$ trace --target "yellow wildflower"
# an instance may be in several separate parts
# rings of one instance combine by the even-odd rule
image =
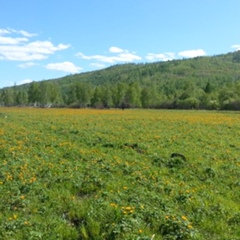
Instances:
[[[132,210],[132,208],[128,206],[129,207],[125,207],[125,210],[130,211]]]
[[[187,219],[187,217],[186,216],[182,216],[182,220],[186,221]]]
[[[187,227],[190,229],[193,228],[191,224],[190,223]]]

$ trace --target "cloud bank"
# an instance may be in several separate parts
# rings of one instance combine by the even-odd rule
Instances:
[[[179,57],[188,58],[192,58],[200,56],[205,56],[206,54],[206,52],[205,51],[201,49],[196,49],[198,50],[189,50],[181,51],[178,53],[171,52],[163,53],[148,53],[145,58],[149,61],[168,61],[176,59]]]
[[[77,52],[76,56],[83,60],[86,60],[91,61],[90,66],[101,68],[105,67],[110,64],[122,63],[137,62],[143,59],[145,59],[150,62],[159,61],[170,61],[175,59],[179,59],[180,57],[187,58],[192,58],[200,56],[205,56],[206,52],[202,49],[189,50],[181,51],[177,53],[172,52],[158,53],[147,53],[144,58],[140,56],[133,52],[132,51],[120,48],[120,47],[113,46],[108,49],[108,54],[102,55],[97,54],[95,55],[87,55],[82,52]]]
[[[46,68],[50,70],[54,70],[61,71],[65,72],[72,73],[72,74],[80,72],[80,70],[81,70],[83,69],[77,66],[71,62],[65,61],[66,62],[56,63],[51,63],[46,65]]]
[[[19,61],[29,61],[42,60],[47,58],[51,55],[58,51],[64,50],[70,47],[70,45],[62,44],[55,45],[49,41],[31,41],[31,37],[37,36],[36,34],[32,34],[22,30],[18,31],[13,29],[0,29],[0,60]]]
[[[158,53],[160,54],[152,53],[148,53],[146,57],[147,60],[152,61],[166,61],[173,60],[175,57],[175,53],[170,52],[168,53]]]
[[[141,57],[137,55],[133,52],[127,51],[129,50],[124,50],[120,48],[116,47],[110,47],[109,50],[110,56],[104,55],[91,55],[91,56],[83,54],[82,52],[79,52],[75,55],[82,59],[87,60],[93,60],[98,62],[107,63],[112,63],[110,64],[119,63],[124,63],[138,61],[142,59]]]
[[[16,85],[20,85],[30,83],[34,81],[30,79],[25,79],[21,81]]]
[[[206,54],[206,52],[205,51],[201,49],[196,49],[198,50],[188,50],[179,52],[178,55],[185,58],[192,58],[200,56],[205,56]]]

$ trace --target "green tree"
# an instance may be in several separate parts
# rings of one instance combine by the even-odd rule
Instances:
[[[19,106],[26,106],[28,103],[28,94],[26,90],[20,90],[17,92],[16,99],[16,104]]]
[[[77,105],[77,88],[76,84],[71,84],[70,87],[69,87],[64,95],[64,103],[68,105],[68,106],[72,106]]]
[[[103,94],[102,90],[100,86],[97,86],[95,89],[93,96],[91,100],[91,106],[97,108],[102,108],[104,107],[103,98],[102,99]]]
[[[127,85],[124,83],[118,83],[116,89],[117,87],[116,100],[116,107],[120,107],[124,108],[127,107],[126,96],[127,89]]]
[[[184,85],[183,90],[181,93],[181,95],[179,97],[180,100],[184,100],[191,97],[195,97],[196,91],[197,91],[197,87],[195,83],[193,81],[187,80]]]
[[[214,91],[214,87],[212,83],[209,81],[208,81],[204,89],[204,90],[206,93],[210,93]]]
[[[132,83],[128,86],[127,92],[126,90],[125,100],[126,104],[130,107],[141,107],[141,92],[139,84],[136,82]]]
[[[113,106],[112,90],[109,85],[105,85],[104,87],[103,85],[102,92],[102,101],[105,108],[109,108]]]
[[[76,98],[80,107],[86,107],[90,105],[93,92],[92,90],[92,86],[90,84],[86,83],[77,83],[76,86]]]
[[[234,90],[234,89],[229,88],[225,87],[223,88],[219,91],[218,98],[220,106],[223,109],[228,109],[230,110],[231,103],[236,101],[237,99],[238,101],[238,95]]]
[[[188,97],[190,98],[187,98],[183,100],[178,99],[176,103],[176,105],[178,108],[185,109],[198,109],[200,104],[200,102],[197,98],[193,97]]]
[[[3,88],[1,99],[2,97],[2,101],[3,105],[8,106],[13,106],[14,104],[14,92],[13,88],[5,88],[4,90]]]
[[[33,106],[37,106],[40,101],[40,92],[39,83],[37,82],[34,82],[30,83],[30,85],[28,91],[28,101],[29,103],[35,105]]]
[[[160,95],[157,91],[155,83],[150,86],[146,87],[146,86],[142,89],[141,94],[141,98],[142,106],[145,108],[157,107],[160,103]]]
[[[143,107],[145,108],[149,108],[151,106],[152,98],[150,88],[146,87],[144,87],[141,92],[141,102]]]
[[[42,106],[47,106],[45,105],[50,104],[50,100],[49,87],[48,89],[49,84],[47,82],[43,81],[41,83],[40,81],[39,88],[39,101]]]
[[[48,99],[50,103],[55,105],[60,104],[64,103],[63,102],[61,90],[59,84],[56,82],[48,82],[47,86],[48,90]]]

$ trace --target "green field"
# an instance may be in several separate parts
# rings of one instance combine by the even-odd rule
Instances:
[[[68,109],[0,108],[0,239],[13,240],[40,239],[53,240],[57,239],[130,240],[183,240],[187,239],[240,240],[240,114],[236,112],[180,111],[144,110],[72,110]],[[175,157],[173,153],[182,154]]]

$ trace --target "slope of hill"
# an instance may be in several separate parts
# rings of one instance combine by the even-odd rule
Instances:
[[[0,90],[0,103],[7,106],[18,105],[41,105],[52,104],[54,105],[84,107],[88,106],[95,107],[143,107],[166,108],[200,108],[215,109],[219,108],[228,109],[238,109],[240,100],[240,51],[209,57],[199,57],[191,59],[176,60],[165,62],[160,62],[141,64],[129,64],[117,65],[104,69],[96,71],[66,76],[58,79],[54,79],[17,86]]]

